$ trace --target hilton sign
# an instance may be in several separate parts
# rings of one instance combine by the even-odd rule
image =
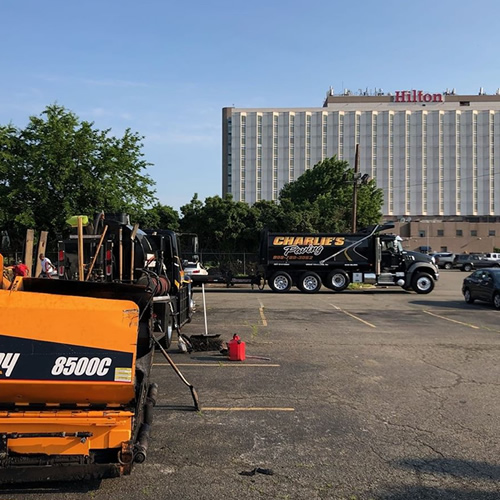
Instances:
[[[443,94],[439,93],[429,94],[431,93],[425,93],[420,90],[414,90],[408,91],[395,91],[394,102],[403,103],[440,103],[444,102],[444,98]]]

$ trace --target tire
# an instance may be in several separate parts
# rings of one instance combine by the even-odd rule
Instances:
[[[274,273],[271,277],[269,281],[269,285],[271,289],[275,292],[282,293],[287,292],[291,289],[292,285],[292,280],[289,274],[285,272],[279,271]]]
[[[464,298],[466,303],[469,304],[473,304],[475,300],[472,296],[472,295],[469,289],[467,287],[464,291]]]
[[[471,264],[465,264],[462,269],[464,270],[462,271],[468,272],[472,271],[473,267]]]
[[[350,283],[350,279],[348,274],[344,271],[339,269],[338,270],[334,270],[329,273],[326,280],[325,285],[326,286],[334,291],[338,292],[342,291],[348,287]]]
[[[307,293],[317,293],[320,289],[322,285],[321,280],[318,274],[314,272],[306,272],[302,274],[298,283],[298,287],[302,292]]]
[[[166,350],[170,348],[172,340],[173,334],[173,319],[171,315],[167,313],[166,325],[164,326],[165,332],[165,336],[160,339],[159,342],[162,347]]]
[[[427,294],[431,292],[434,288],[434,280],[430,274],[421,272],[416,274],[415,275],[412,280],[412,288],[416,293],[421,294]]]
[[[499,293],[495,293],[493,297],[493,304],[496,310],[500,310],[500,295]]]
[[[448,270],[451,269],[452,269],[452,264],[448,262],[444,264],[444,269]]]

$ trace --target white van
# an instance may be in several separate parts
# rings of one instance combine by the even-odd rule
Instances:
[[[484,256],[486,259],[498,262],[500,262],[500,253],[486,253]]]

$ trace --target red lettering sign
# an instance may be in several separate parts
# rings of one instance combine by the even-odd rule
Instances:
[[[425,93],[421,90],[404,90],[402,91],[396,91],[393,101],[399,103],[440,103],[444,102],[444,98],[443,94],[439,93]]]

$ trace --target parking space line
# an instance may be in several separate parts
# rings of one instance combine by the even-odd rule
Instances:
[[[377,328],[376,326],[349,312],[333,304],[329,304],[332,306],[336,309],[353,318],[363,323],[372,328]]]
[[[201,410],[204,411],[274,411],[291,412],[295,411],[295,408],[287,407],[204,407],[202,406]]]
[[[267,320],[264,313],[264,306],[261,300],[259,300],[259,302],[260,306],[259,311],[261,318],[263,326],[267,326]]]
[[[206,367],[280,367],[280,364],[276,364],[240,363],[236,364],[230,363],[219,362],[215,363],[176,363],[176,366],[188,367],[192,366],[199,367],[201,366]],[[171,366],[167,363],[153,363],[153,366]]]
[[[424,310],[423,312],[432,316],[433,316],[455,323],[465,326],[475,329],[480,329],[480,327],[467,323],[452,319],[451,319],[447,317],[436,314],[429,311]]]

